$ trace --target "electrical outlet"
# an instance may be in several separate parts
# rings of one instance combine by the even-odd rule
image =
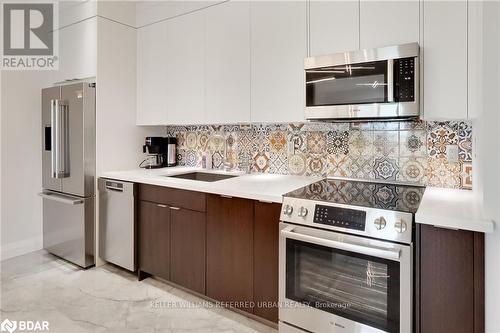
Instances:
[[[457,163],[459,160],[459,152],[458,145],[447,145],[446,148],[446,158],[449,163]]]

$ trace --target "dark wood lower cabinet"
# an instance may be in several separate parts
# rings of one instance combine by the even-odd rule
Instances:
[[[138,239],[139,279],[152,275],[165,279],[227,305],[243,310],[270,321],[278,323],[278,253],[280,204],[265,203],[252,200],[219,196],[141,184],[139,188]]]
[[[140,201],[139,208],[138,235],[139,239],[139,247],[138,251],[139,263],[139,270],[166,279],[170,278],[170,209],[165,205],[144,201]]]
[[[254,201],[245,199],[221,197],[217,195],[207,195],[207,270],[206,274],[207,296],[223,302],[231,302],[232,306],[250,312],[254,311],[251,305],[253,299],[253,235],[254,213]]]
[[[255,216],[254,223],[254,301],[255,305],[254,310],[254,314],[258,316],[277,323],[278,319],[278,271],[279,221],[281,209],[281,204],[270,203],[255,202],[254,211]]]
[[[182,286],[205,295],[205,278],[206,240],[206,228],[205,213],[184,209],[172,209],[171,214],[171,281]]]
[[[174,190],[141,184],[139,193],[138,238],[139,278],[152,274],[171,281],[186,288],[273,322],[278,322],[278,285],[279,219],[281,205],[180,190]],[[467,231],[458,231],[417,224],[415,247],[415,333],[484,333],[484,323],[484,234]]]
[[[459,230],[451,230],[425,225],[417,225],[417,242],[416,299],[416,331],[420,333],[439,333],[443,332],[466,333],[484,333],[484,234]]]

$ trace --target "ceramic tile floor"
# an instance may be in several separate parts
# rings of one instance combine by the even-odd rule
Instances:
[[[70,264],[43,251],[39,251],[11,259],[1,262],[1,271],[0,320],[7,318],[11,320],[48,320],[50,332],[173,332],[263,332],[276,333],[276,330],[247,318],[232,311],[223,308],[203,306],[203,300],[183,291],[151,278],[138,282],[134,275],[110,265],[84,270],[80,270]]]

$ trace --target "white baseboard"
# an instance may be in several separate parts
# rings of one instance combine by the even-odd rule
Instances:
[[[30,238],[15,242],[4,244],[1,245],[0,256],[1,261],[18,256],[35,251],[39,250],[43,248],[43,240],[42,235],[38,235],[40,236]]]

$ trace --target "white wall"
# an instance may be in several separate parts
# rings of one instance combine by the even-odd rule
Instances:
[[[97,175],[104,171],[137,168],[144,155],[141,151],[145,136],[164,135],[164,127],[142,127],[136,126],[136,29],[104,18],[98,17],[98,24],[97,57],[96,122],[97,148],[96,153]]]
[[[42,248],[42,215],[41,200],[37,194],[41,189],[41,149],[42,145],[41,134],[41,89],[48,85],[47,73],[42,71],[0,71],[1,81],[1,201],[0,207],[1,213],[1,256],[2,260]]]
[[[486,327],[486,332],[500,332],[500,321],[498,317],[500,306],[500,168],[500,138],[499,134],[500,122],[500,37],[500,2],[494,1],[486,1],[484,9],[484,24],[483,55],[484,59],[483,82],[483,111],[473,125],[475,138],[475,144],[474,189],[483,199],[486,216],[494,220],[496,224],[496,230],[491,234],[487,234],[485,240],[485,269]]]
[[[112,2],[100,4],[97,9],[91,4],[73,2],[61,7],[61,22],[73,23],[82,18],[98,16],[97,62],[96,131],[97,136],[96,163],[97,176],[101,171],[136,168],[143,157],[142,146],[145,136],[164,135],[164,127],[139,127],[135,125],[136,115],[136,30],[133,26],[135,19],[135,4],[131,2]],[[41,189],[41,112],[40,103],[41,89],[53,84],[54,73],[38,71],[1,72],[1,192],[0,200],[1,220],[1,260],[42,248],[42,214],[41,199],[36,195]],[[124,25],[115,21],[122,20]]]
[[[146,136],[165,135],[165,130],[163,126],[151,127],[144,127],[136,126],[136,72],[137,66],[136,61],[137,33],[135,28],[131,26],[135,5],[131,3],[118,2],[109,3],[104,6],[98,5],[97,48],[96,106],[96,173],[97,177],[104,171],[131,169],[136,168],[144,158],[142,147]],[[96,244],[98,244],[99,234],[99,219],[96,213]],[[96,266],[104,263],[99,257],[99,249],[96,247]],[[99,196],[97,191],[96,209],[98,212]],[[108,14],[113,16],[108,18]]]

